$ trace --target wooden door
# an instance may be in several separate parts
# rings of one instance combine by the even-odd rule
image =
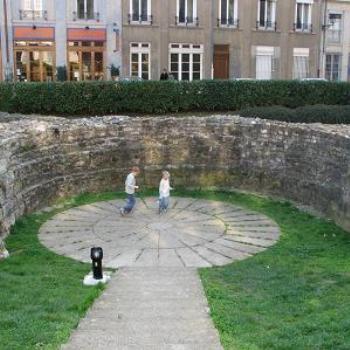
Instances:
[[[214,79],[229,79],[229,45],[215,45],[214,48]]]

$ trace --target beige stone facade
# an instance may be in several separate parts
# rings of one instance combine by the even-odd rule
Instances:
[[[208,79],[213,77],[232,78],[285,79],[316,77],[319,71],[322,10],[321,2],[309,0],[279,0],[275,1],[243,0],[153,0],[147,11],[147,19],[135,16],[131,0],[122,0],[123,28],[122,48],[123,66],[122,72],[124,76],[136,75],[137,70],[142,74],[142,68],[136,69],[144,62],[149,63],[150,79],[158,79],[164,67],[171,72],[178,67],[171,64],[171,44],[200,45],[201,65],[201,78]],[[181,4],[185,5],[185,11],[195,6],[193,23],[181,24],[179,21]],[[148,44],[147,49],[136,58],[137,48],[135,43]],[[186,71],[183,77],[174,76],[184,80],[188,78]],[[222,5],[228,8],[225,17]],[[188,56],[181,57],[187,65]],[[294,56],[305,57],[299,62]],[[177,50],[188,52],[181,47]],[[189,81],[196,78],[190,75]],[[174,56],[173,60],[181,59]],[[301,72],[295,72],[298,67]],[[134,42],[135,48],[131,48]]]

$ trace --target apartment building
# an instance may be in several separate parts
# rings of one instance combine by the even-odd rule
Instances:
[[[251,78],[256,79],[299,79],[316,76],[320,73],[322,61],[321,48],[323,9],[325,0],[0,0],[1,73],[4,78],[12,74],[16,80],[33,81],[46,81],[55,79],[56,67],[66,66],[69,80],[109,79],[111,66],[119,67],[123,78],[135,77],[141,79],[159,79],[162,70],[166,68],[174,79],[183,80]]]
[[[266,79],[284,79],[316,77],[319,69],[319,45],[321,30],[322,7],[320,1],[306,0],[122,0],[122,47],[123,75],[137,76],[144,79],[158,79],[163,67],[170,71],[175,79],[184,80],[207,79],[215,78],[222,79],[243,78]]]
[[[121,8],[119,0],[0,0],[0,11],[2,78],[11,76],[18,81],[49,81],[55,79],[56,67],[66,67],[68,79],[77,81],[99,79],[107,79],[110,74],[110,66],[121,66],[120,37],[120,29],[117,24],[121,21]]]
[[[323,27],[323,36],[321,40],[321,52],[322,70],[321,75],[328,80],[335,81],[350,81],[350,0],[334,0],[332,1],[328,1],[325,13]]]

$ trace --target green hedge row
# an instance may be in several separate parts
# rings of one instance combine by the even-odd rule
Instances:
[[[244,109],[240,112],[241,117],[267,119],[291,122],[308,123],[316,123],[318,122],[328,124],[350,124],[350,105],[311,105],[309,106],[305,106],[294,109],[281,106],[261,107],[256,107]]]
[[[236,111],[248,107],[280,105],[293,108],[306,105],[322,104],[331,105],[339,105],[350,104],[350,83],[307,82],[289,81],[198,81],[194,82],[158,81],[151,81],[147,82],[92,82],[18,83],[12,84],[0,83],[0,111],[64,115],[102,115],[122,113],[158,113],[209,111]]]

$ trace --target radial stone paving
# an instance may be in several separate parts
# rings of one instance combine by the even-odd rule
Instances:
[[[220,202],[182,198],[174,198],[167,214],[158,215],[156,198],[148,198],[144,200],[138,200],[135,212],[131,216],[121,217],[118,209],[124,202],[120,200],[96,203],[71,209],[55,216],[43,225],[40,231],[39,238],[44,245],[55,252],[78,260],[90,262],[90,247],[99,246],[104,249],[104,266],[113,268],[124,267],[207,267],[218,265],[224,265],[236,260],[241,260],[259,252],[274,244],[279,236],[279,228],[274,222],[265,216],[226,203]]]
[[[120,217],[119,208],[124,202],[119,200],[91,204],[72,209],[55,216],[41,227],[39,236],[42,243],[55,252],[82,261],[89,261],[90,247],[101,246],[104,250],[104,265],[113,268],[120,268],[114,275],[105,292],[96,302],[71,336],[69,341],[62,349],[69,350],[222,350],[217,332],[208,313],[209,309],[196,268],[227,264],[233,261],[244,259],[273,245],[279,236],[279,230],[276,224],[263,215],[221,202],[180,198],[174,198],[168,213],[159,216],[157,212],[157,203],[155,197],[144,200],[138,200],[135,212],[127,217]]]

